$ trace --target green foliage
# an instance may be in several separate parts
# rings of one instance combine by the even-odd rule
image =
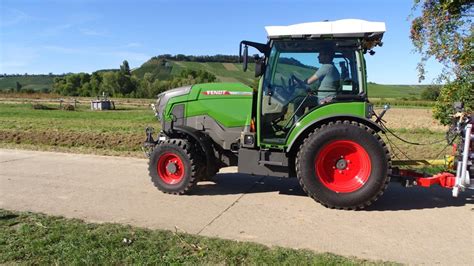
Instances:
[[[473,36],[472,16],[473,10],[473,1],[469,0],[415,0],[413,10],[421,9],[421,15],[413,19],[410,36],[417,52],[423,55],[418,66],[420,80],[425,79],[425,65],[428,59],[434,58],[443,65],[443,71],[439,76],[438,80],[447,84],[442,89],[433,115],[443,123],[449,123],[449,116],[452,112],[452,104],[456,101],[460,101],[464,102],[466,109],[472,111],[474,107],[473,97],[474,93],[472,88],[473,78],[472,66],[474,65]]]
[[[464,77],[471,73],[471,66],[473,62],[473,47],[472,43],[473,39],[472,26],[472,12],[473,2],[469,0],[415,0],[413,10],[416,11],[421,8],[421,14],[413,19],[411,28],[410,37],[415,48],[422,56],[421,61],[418,66],[420,80],[424,80],[425,74],[424,66],[427,60],[433,57],[445,67],[441,78],[446,79],[450,74],[454,74],[455,78]]]
[[[436,101],[438,98],[440,94],[441,87],[439,86],[429,86],[424,89],[423,90],[421,94],[421,99],[426,100]]]
[[[23,88],[21,89],[19,90],[21,91],[16,91],[22,93],[31,94],[35,92],[35,90],[31,88]]]
[[[56,77],[53,82],[53,88],[54,92],[64,95],[73,96],[95,96],[99,95],[103,92],[110,96],[121,97],[153,98],[158,94],[166,90],[177,87],[199,83],[213,82],[217,80],[216,76],[204,70],[199,70],[185,69],[180,72],[179,75],[173,76],[165,80],[160,80],[152,73],[144,73],[142,78],[132,75],[127,61],[124,61],[119,71],[105,71],[95,72],[91,75],[86,73],[70,74],[63,77]]]
[[[473,112],[474,108],[474,88],[471,83],[461,79],[457,79],[457,80],[446,85],[442,89],[439,97],[434,109],[434,117],[438,120],[445,125],[451,124],[451,119],[450,115],[453,111],[453,102],[458,101],[463,102],[467,112]]]
[[[21,88],[22,90],[22,85],[17,81],[16,82],[16,92],[20,92]]]

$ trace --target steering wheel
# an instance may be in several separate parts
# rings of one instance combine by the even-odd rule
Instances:
[[[302,80],[298,78],[294,75],[291,75],[290,79],[289,80],[289,85],[295,87],[307,88],[309,87],[307,83]]]

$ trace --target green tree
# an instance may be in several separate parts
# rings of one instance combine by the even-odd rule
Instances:
[[[136,97],[145,98],[151,98],[153,95],[153,83],[154,81],[153,74],[149,73],[145,73],[143,77],[144,78],[140,80],[140,83],[137,89]]]
[[[17,80],[16,82],[16,92],[20,92],[22,88],[22,86]]]
[[[94,72],[91,76],[90,82],[91,88],[91,96],[96,96],[100,94],[100,86],[102,81],[102,77],[100,73]]]
[[[131,74],[129,64],[127,60],[124,60],[121,66],[120,65],[120,70],[123,74],[128,75],[130,75]]]
[[[112,96],[116,95],[116,91],[119,86],[118,84],[117,75],[113,72],[105,72],[103,73],[102,74],[102,81],[100,87],[99,93],[101,96],[102,92],[104,92],[109,95]]]
[[[124,60],[121,66],[120,67],[120,71],[116,73],[117,77],[118,86],[117,89],[120,94],[124,96],[131,95],[136,89],[136,82],[132,79],[129,65],[127,60]]]
[[[57,77],[53,79],[53,83],[52,88],[53,88],[53,92],[63,95],[64,94],[66,81],[64,77]]]
[[[92,87],[90,83],[89,82],[84,82],[78,92],[79,94],[79,96],[86,96],[84,97],[92,96]]]
[[[424,89],[423,90],[421,94],[421,98],[424,100],[436,101],[438,98],[439,97],[441,88],[438,86],[429,86]]]
[[[418,65],[418,72],[420,81],[425,78],[425,65],[428,59],[433,58],[443,65],[443,70],[437,80],[446,84],[442,89],[434,111],[434,116],[445,124],[450,122],[449,114],[451,113],[452,102],[469,99],[474,95],[472,67],[473,65],[473,28],[472,24],[473,2],[470,0],[414,0],[413,12],[421,14],[413,19],[411,28],[410,37],[414,46],[416,51],[422,55],[421,59]],[[468,111],[474,110],[474,101],[465,102],[465,106]]]

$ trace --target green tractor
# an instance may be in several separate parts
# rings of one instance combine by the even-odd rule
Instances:
[[[162,127],[156,141],[153,137],[153,128],[147,128],[147,138],[145,145],[149,159],[149,173],[155,186],[164,193],[181,194],[189,193],[198,181],[211,179],[222,167],[238,166],[238,173],[280,177],[296,177],[306,193],[315,200],[330,208],[357,209],[366,207],[382,195],[390,180],[391,158],[386,145],[379,135],[384,130],[371,118],[376,117],[367,95],[366,63],[363,54],[373,54],[373,47],[381,46],[385,23],[359,20],[339,20],[291,25],[267,27],[268,43],[240,42],[240,54],[245,72],[250,60],[255,61],[255,76],[260,78],[257,90],[240,83],[224,83],[200,84],[169,90],[159,95],[156,104],[152,106]],[[249,59],[248,46],[257,49],[260,54]]]

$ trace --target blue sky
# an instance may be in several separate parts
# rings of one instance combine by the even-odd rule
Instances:
[[[86,0],[50,1],[0,0],[0,73],[45,73],[90,72],[100,69],[117,68],[124,59],[128,60],[132,68],[139,66],[154,55],[179,53],[197,55],[228,54],[238,54],[238,42],[244,39],[262,42],[266,41],[265,25],[286,25],[304,22],[353,18],[386,22],[387,28],[383,48],[377,48],[375,56],[367,56],[369,81],[386,84],[414,84],[418,82],[416,68],[420,55],[414,53],[409,37],[410,22],[408,20],[413,0],[349,0],[301,1],[295,0],[265,1],[219,1],[211,0],[189,1],[112,0],[96,1]],[[442,68],[436,63],[430,62],[427,69],[428,73],[425,83],[430,83]]]

